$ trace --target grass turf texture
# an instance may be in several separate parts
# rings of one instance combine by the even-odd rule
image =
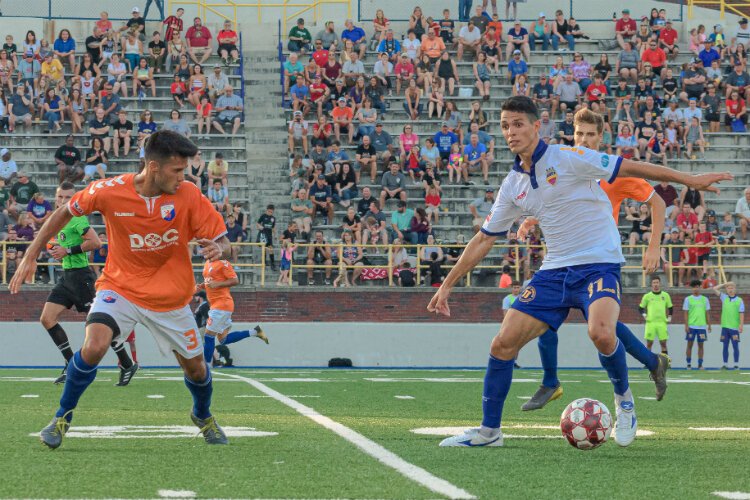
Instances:
[[[713,491],[750,491],[750,476],[740,471],[750,452],[750,431],[696,432],[688,427],[750,427],[750,375],[737,372],[671,372],[670,387],[663,402],[638,398],[653,397],[653,386],[644,370],[630,372],[640,428],[654,432],[653,436],[639,437],[631,447],[622,450],[612,441],[591,452],[577,451],[561,439],[507,438],[502,449],[444,449],[437,446],[442,437],[411,433],[412,428],[476,426],[481,418],[482,371],[234,370],[226,372],[253,378],[286,395],[320,396],[296,400],[369,438],[413,464],[481,498],[708,498]],[[226,379],[216,370],[213,409],[221,425],[252,428],[279,433],[270,437],[234,437],[227,447],[208,447],[200,437],[168,439],[86,439],[67,437],[59,450],[50,451],[28,434],[37,433],[52,417],[61,389],[46,381],[28,381],[29,377],[53,379],[57,370],[0,370],[0,409],[4,418],[0,431],[4,481],[0,482],[0,497],[65,498],[154,498],[160,489],[189,490],[204,498],[437,498],[441,497],[372,459],[350,443],[271,398],[242,381]],[[102,369],[76,412],[72,426],[159,425],[189,425],[190,398],[177,370],[143,370],[127,388],[113,387],[117,373]],[[566,404],[579,396],[600,399],[613,411],[611,386],[602,371],[561,371],[565,396],[537,412],[520,412],[521,397],[533,394],[541,373],[535,370],[517,370],[504,413],[505,434],[526,436],[561,436],[558,429],[513,428],[518,425],[559,425],[559,416]],[[281,381],[277,379],[319,379],[315,381]],[[415,399],[396,399],[396,395],[409,395]],[[21,398],[32,393],[38,398]],[[156,393],[165,398],[150,399]]]

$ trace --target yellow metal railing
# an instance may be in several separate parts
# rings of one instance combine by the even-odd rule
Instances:
[[[263,22],[264,12],[272,11],[276,12],[281,11],[281,18],[283,26],[283,37],[288,33],[287,22],[308,13],[312,12],[312,19],[307,20],[313,23],[317,23],[320,16],[320,7],[326,5],[346,5],[347,12],[346,17],[351,19],[351,0],[257,0],[253,2],[226,0],[168,0],[168,12],[172,13],[178,6],[195,6],[198,16],[205,21],[207,13],[211,13],[222,19],[231,20],[236,28],[237,24],[238,13],[245,9],[256,9],[257,20],[259,24]]]
[[[747,0],[743,1],[736,1],[732,2],[724,0],[688,0],[688,9],[687,13],[688,19],[693,19],[693,6],[706,7],[719,6],[720,18],[723,19],[727,10],[742,17],[747,16],[746,12],[743,12],[742,8],[750,8],[750,1]]]

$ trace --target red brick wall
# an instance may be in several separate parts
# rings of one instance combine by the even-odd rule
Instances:
[[[370,288],[353,291],[322,290],[318,289],[241,291],[233,293],[236,309],[233,317],[234,321],[333,322],[423,322],[427,321],[485,323],[498,323],[502,318],[501,303],[504,294],[494,291],[455,290],[451,299],[451,317],[436,316],[427,312],[426,307],[433,293],[430,289],[408,291]],[[37,321],[48,292],[40,291],[25,291],[17,295],[11,295],[7,292],[0,292],[0,321]],[[621,319],[632,324],[642,321],[637,308],[641,294],[624,294]],[[685,294],[671,293],[676,312],[680,310]],[[62,321],[80,321],[84,316],[67,311],[63,316]],[[573,311],[569,320],[575,322],[582,322],[582,315]]]

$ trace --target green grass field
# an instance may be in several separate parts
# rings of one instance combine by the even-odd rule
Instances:
[[[416,475],[426,482],[480,498],[539,499],[617,498],[706,499],[716,492],[750,492],[747,462],[750,451],[750,372],[670,372],[670,386],[664,402],[653,401],[653,386],[644,371],[630,372],[640,429],[647,432],[624,450],[612,442],[588,453],[571,448],[559,435],[559,416],[566,404],[579,396],[597,398],[613,409],[611,387],[602,371],[562,371],[564,397],[538,412],[520,412],[523,397],[535,392],[539,371],[517,370],[504,414],[505,447],[488,449],[439,449],[440,435],[414,433],[415,429],[476,426],[481,418],[482,371],[266,370],[216,370],[213,409],[221,425],[243,434],[225,447],[207,447],[189,420],[190,399],[178,370],[142,370],[128,388],[114,388],[115,370],[101,370],[95,383],[84,396],[62,448],[52,451],[42,446],[35,434],[49,422],[62,389],[50,383],[56,370],[0,370],[0,442],[3,479],[0,484],[1,498],[155,498],[178,494],[203,498],[447,498],[414,480]],[[410,471],[408,477],[377,460],[322,424],[333,425],[320,414],[361,435],[429,474]],[[315,411],[313,420],[271,396],[274,390]],[[734,430],[701,431],[690,428],[738,428]]]

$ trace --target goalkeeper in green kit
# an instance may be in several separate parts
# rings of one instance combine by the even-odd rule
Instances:
[[[729,345],[731,342],[733,350],[734,369],[739,369],[739,349],[740,335],[743,330],[745,307],[743,300],[736,293],[736,286],[732,281],[715,287],[712,289],[720,298],[722,307],[721,314],[721,334],[720,339],[723,344],[723,364],[722,369],[727,369],[729,354]]]
[[[646,347],[651,350],[654,340],[658,338],[661,348],[662,354],[668,354],[667,341],[669,337],[667,325],[671,320],[673,312],[673,306],[670,295],[661,289],[661,280],[657,275],[651,278],[651,291],[647,293],[643,296],[638,309],[646,321],[645,333]]]

